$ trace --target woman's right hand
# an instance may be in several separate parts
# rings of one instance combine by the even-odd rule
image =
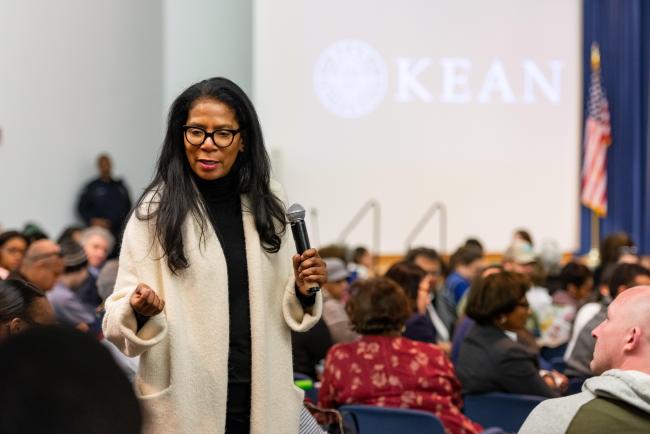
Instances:
[[[165,303],[163,299],[159,297],[157,293],[150,287],[143,283],[139,283],[130,299],[130,304],[133,310],[138,313],[145,316],[155,316],[163,311]]]

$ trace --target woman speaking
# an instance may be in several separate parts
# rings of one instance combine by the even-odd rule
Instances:
[[[115,291],[107,300],[103,327],[105,336],[129,356],[141,356],[135,387],[147,415],[149,433],[296,433],[303,393],[293,386],[290,331],[305,331],[317,322],[322,310],[322,296],[309,294],[309,287],[326,282],[325,264],[313,248],[297,256],[287,226],[282,191],[270,178],[270,165],[257,115],[250,100],[236,84],[224,78],[213,78],[190,86],[172,103],[165,137],[154,179],[138,202],[125,229]]]

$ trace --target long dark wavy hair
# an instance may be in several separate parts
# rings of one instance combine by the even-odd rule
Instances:
[[[250,197],[251,209],[262,246],[269,253],[276,253],[281,248],[281,238],[286,227],[285,209],[280,199],[270,191],[270,159],[265,148],[260,124],[254,107],[242,89],[230,80],[218,77],[205,80],[191,86],[178,96],[170,108],[167,130],[158,160],[154,178],[136,204],[136,216],[141,220],[154,220],[156,237],[162,247],[169,268],[174,274],[190,266],[184,251],[184,242],[181,229],[189,212],[199,221],[202,239],[204,239],[207,225],[202,198],[192,179],[192,172],[186,157],[182,127],[187,120],[189,112],[195,102],[201,99],[212,99],[225,104],[234,110],[240,129],[241,138],[245,144],[244,151],[237,156],[239,194],[246,194]],[[143,210],[141,206],[150,200],[157,206]]]

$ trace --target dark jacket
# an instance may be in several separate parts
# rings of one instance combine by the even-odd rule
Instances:
[[[550,388],[538,374],[538,364],[536,355],[532,350],[521,344],[510,339],[505,333],[495,326],[475,324],[468,333],[461,347],[456,370],[462,385],[464,394],[479,394],[493,392],[500,392],[555,397],[560,395]]]
[[[86,224],[90,224],[91,219],[96,218],[103,218],[109,220],[111,224],[110,230],[116,238],[121,231],[125,220],[129,213],[131,208],[131,201],[128,190],[121,180],[111,180],[107,182],[98,178],[92,181],[85,186],[80,196],[77,208],[80,215]]]
[[[436,330],[431,320],[427,314],[421,314],[415,313],[405,322],[405,329],[403,335],[404,336],[410,339],[422,342],[436,344]]]
[[[602,322],[606,319],[607,311],[607,306],[602,306],[600,311],[586,324],[580,332],[572,351],[567,360],[567,367],[564,373],[570,377],[579,377],[586,378],[593,375],[590,368],[590,363],[593,357],[596,341],[592,334],[593,330]]]
[[[317,379],[316,365],[325,358],[329,349],[334,344],[328,328],[322,317],[313,328],[306,332],[292,332],[292,340],[293,362],[294,372],[304,374],[316,381]]]

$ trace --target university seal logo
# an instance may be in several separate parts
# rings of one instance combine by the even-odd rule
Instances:
[[[345,118],[358,118],[367,115],[376,109],[386,95],[388,86],[388,73],[386,64],[377,50],[365,42],[358,40],[340,40],[326,48],[320,55],[315,63],[313,80],[316,94],[319,100],[326,110],[338,116]]]

